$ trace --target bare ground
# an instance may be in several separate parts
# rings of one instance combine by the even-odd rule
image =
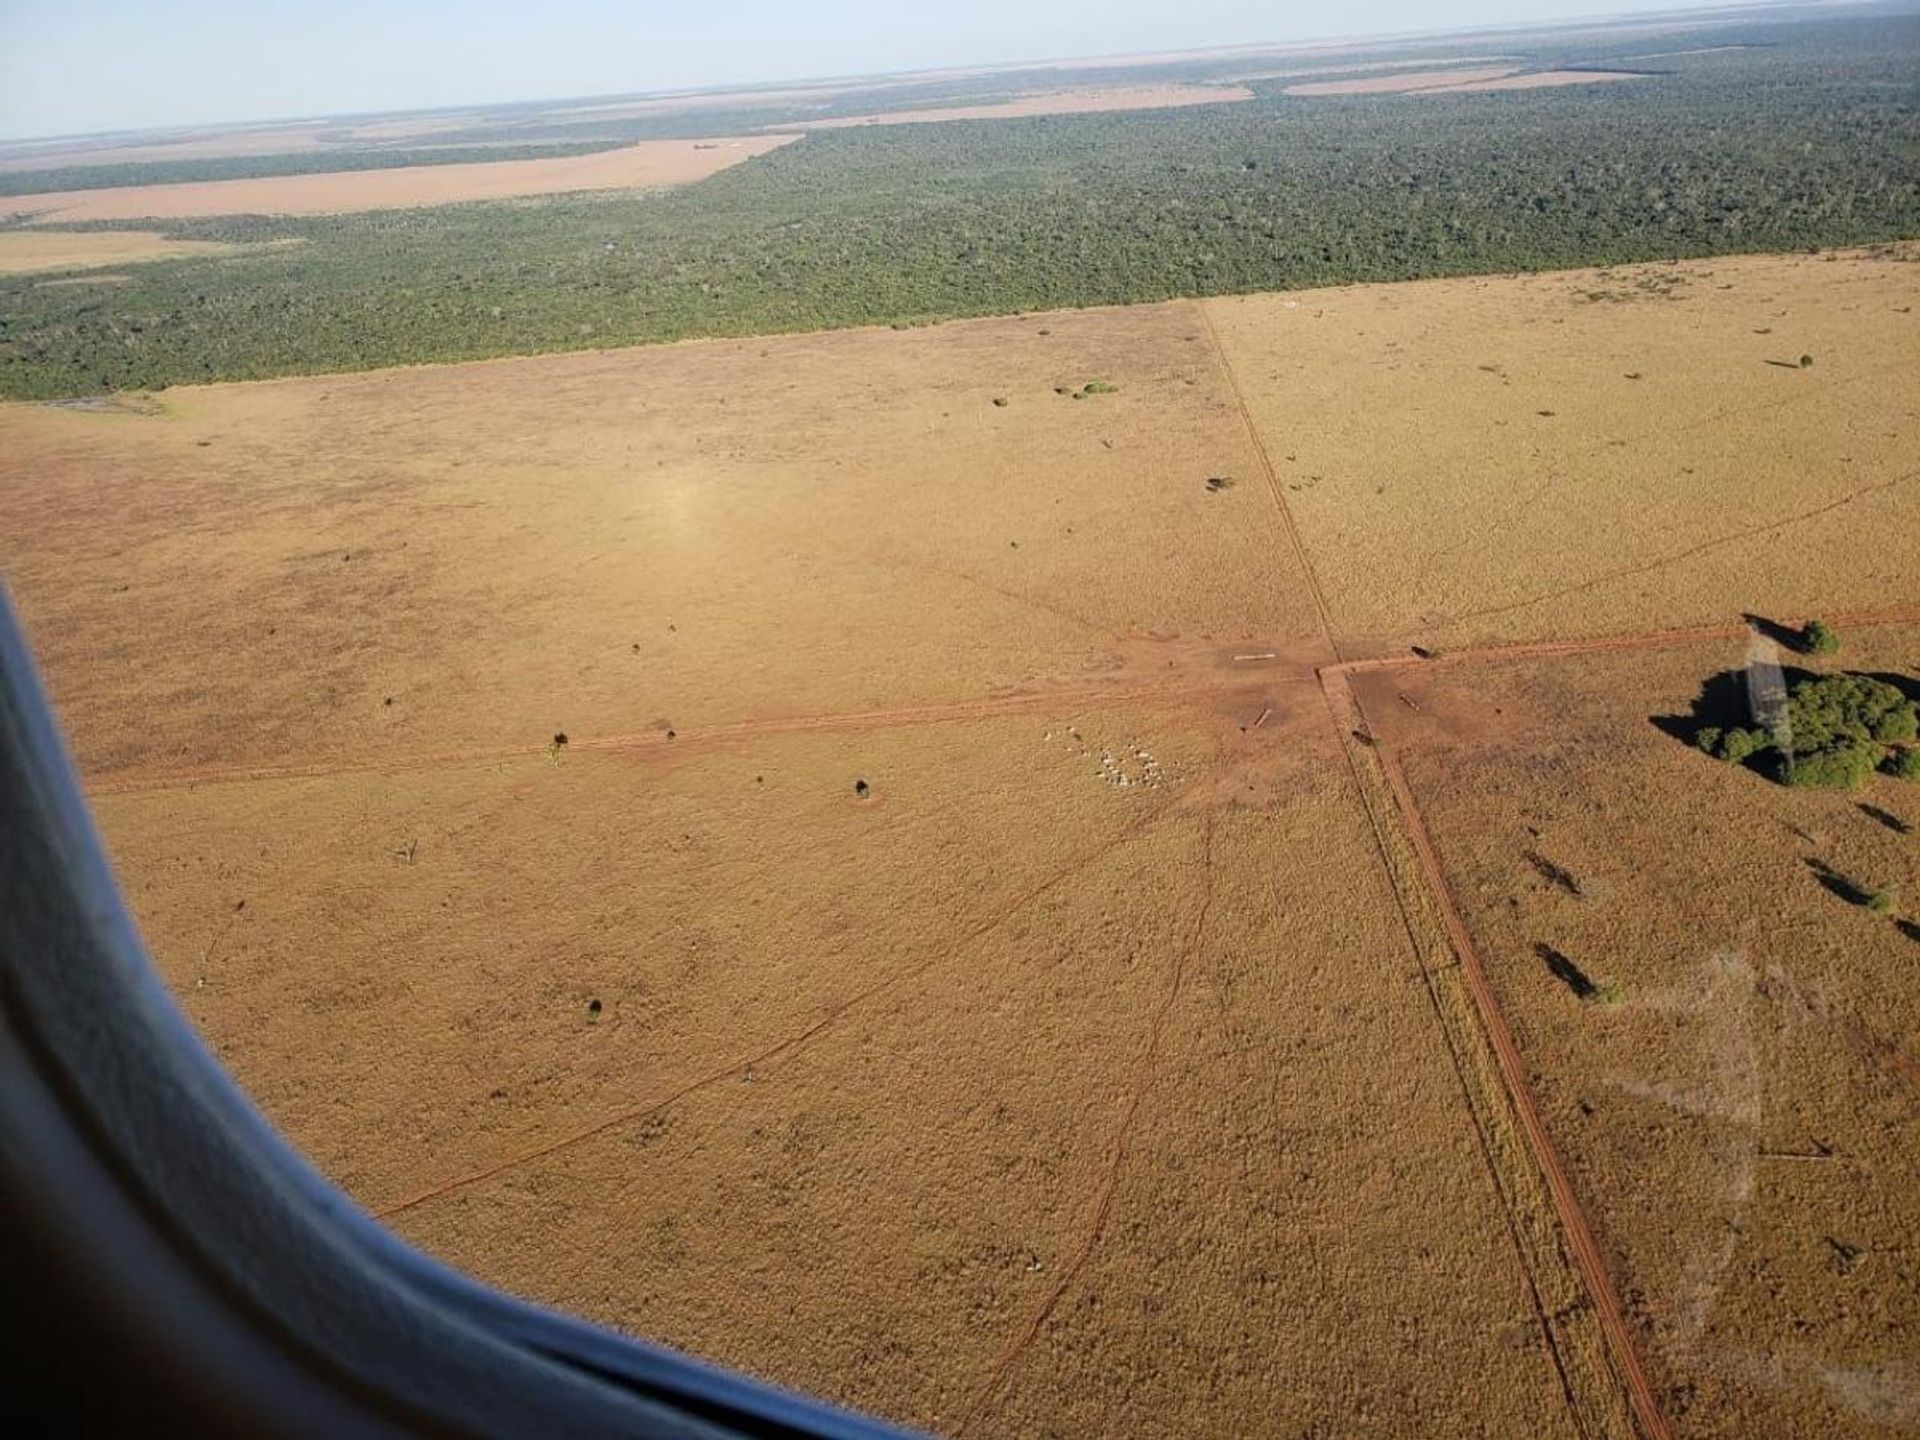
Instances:
[[[0,214],[31,215],[40,223],[137,218],[175,218],[229,214],[311,215],[415,207],[592,190],[647,188],[691,183],[791,141],[792,136],[761,136],[703,140],[658,140],[578,157],[493,161],[96,189],[0,197]]]

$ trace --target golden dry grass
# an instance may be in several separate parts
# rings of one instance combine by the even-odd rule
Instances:
[[[401,1211],[391,1223],[433,1251],[516,1292],[907,1421],[973,1433],[1228,1433],[1256,1414],[1301,1427],[1338,1413],[1434,1434],[1572,1433],[1524,1278],[1330,735],[1271,723],[1252,741],[1207,708],[1077,712],[767,740],[670,757],[585,754],[390,776],[258,782],[111,796],[101,811],[140,920],[189,1012],[280,1126],[376,1209],[574,1136],[572,1143]],[[1171,777],[1158,787],[1115,788],[1061,736],[1071,723],[1093,747],[1145,742]]]
[[[70,232],[38,230],[0,230],[0,275],[112,267],[145,261],[223,254],[237,248],[212,242],[175,239],[152,232],[126,231]]]
[[[848,332],[178,390],[151,416],[5,407],[9,483],[0,488],[0,550],[90,773],[217,765],[339,762],[482,747],[539,748],[560,728],[581,739],[1014,694],[1043,683],[1125,687],[1205,678],[1226,662],[1215,650],[1307,644],[1314,624],[1304,583],[1277,559],[1278,523],[1257,484],[1209,494],[1207,475],[1251,473],[1255,462],[1195,313],[1173,306],[953,325],[936,330]],[[1078,400],[1054,392],[1097,377],[1119,390]]]
[[[706,140],[656,140],[583,156],[451,164],[96,189],[0,197],[0,214],[30,215],[40,222],[137,218],[176,218],[228,214],[311,215],[426,206],[594,190],[658,187],[691,183],[793,140],[793,136],[757,136]]]
[[[1915,572],[1897,524],[1753,549],[1732,591],[1695,533],[1743,498],[1701,434],[1731,425],[1759,507],[1796,497],[1785,462],[1844,436],[1850,458],[1804,474],[1802,504],[1860,505],[1913,417],[1890,378],[1906,354],[1900,264],[1848,258],[1625,272],[1182,304],[187,389],[95,410],[0,407],[0,551],[141,926],[186,1010],[274,1120],[352,1194],[430,1250],[514,1291],[910,1422],[973,1434],[1629,1434],[1593,1315],[1364,742],[1314,680],[1331,653],[1279,499],[1298,523],[1343,647],[1431,639],[1430,596],[1564,594],[1447,635],[1560,634],[1899,600]],[[1788,895],[1775,796],[1713,800],[1736,841],[1714,851],[1706,900],[1688,891],[1683,800],[1724,773],[1646,724],[1695,673],[1671,656],[1611,664],[1363,675],[1368,725],[1405,760],[1514,1016],[1557,1140],[1613,1061],[1594,1039],[1631,1031],[1633,1065],[1701,1065],[1694,1019],[1657,1032],[1706,973],[1660,957],[1718,931],[1756,853],[1783,923],[1812,919],[1822,959],[1801,992],[1838,1015],[1861,1012],[1890,955],[1846,977],[1843,922]],[[1901,1392],[1890,1338],[1908,1312],[1862,1288],[1863,1319],[1835,1320],[1803,1254],[1780,1301],[1814,1328],[1770,1350],[1764,1268],[1730,1269],[1727,1334],[1671,1343],[1695,1245],[1724,1232],[1717,1164],[1688,1160],[1690,1134],[1606,1122],[1563,1141],[1672,1413],[1720,1429],[1777,1416],[1843,1426]],[[1518,945],[1563,916],[1552,893],[1505,904],[1518,845],[1617,892],[1553,933],[1629,989],[1619,1010],[1559,1012]],[[1819,362],[1703,386],[1745,305],[1789,309]],[[1889,1123],[1853,1150],[1887,1174],[1910,1135],[1865,1066],[1832,1069],[1800,1068],[1837,1086],[1766,1101],[1841,1125],[1857,1092]],[[1672,590],[1612,589],[1578,570],[1594,543],[1630,567],[1678,527],[1694,553],[1644,571]],[[1868,1195],[1876,1245],[1906,1244],[1914,1219],[1882,1180],[1807,1201],[1824,1225]],[[1583,478],[1486,538],[1476,528],[1539,466]],[[1643,380],[1593,384],[1632,344]],[[1589,432],[1551,448],[1538,408]],[[1635,465],[1611,462],[1613,427],[1633,436]],[[1675,1179],[1635,1190],[1637,1156]],[[1682,487],[1648,455],[1711,477]],[[1279,472],[1268,486],[1248,413]]]
[[[1909,260],[1832,255],[1727,259],[1585,272],[1366,287],[1205,302],[1305,538],[1343,643],[1358,649],[1591,635],[1725,621],[1746,611],[1791,615],[1883,605],[1915,593],[1920,541],[1913,508],[1920,489],[1920,316],[1920,269]]]
[[[1912,1340],[1920,1321],[1910,1255],[1920,1216],[1913,1161],[1920,1152],[1920,993],[1911,982],[1920,945],[1919,793],[1912,784],[1878,777],[1860,794],[1787,790],[1752,772],[1713,761],[1651,723],[1654,717],[1686,714],[1706,677],[1743,664],[1742,641],[1667,650],[1400,672],[1372,686],[1367,714],[1403,761],[1533,1075],[1535,1093],[1610,1253],[1669,1415],[1684,1435],[1901,1435],[1920,1422],[1920,1382]],[[1849,631],[1839,668],[1915,675],[1920,630],[1890,627]],[[1543,958],[1551,951],[1622,994],[1618,1005],[1583,1004]],[[1823,873],[1899,895],[1898,914],[1883,917],[1834,893]]]

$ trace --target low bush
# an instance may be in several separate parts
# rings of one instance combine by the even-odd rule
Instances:
[[[1800,645],[1805,653],[1823,655],[1836,653],[1840,647],[1839,635],[1823,622],[1816,619],[1809,622],[1802,630],[1800,636]]]
[[[1880,750],[1869,744],[1856,744],[1795,755],[1784,767],[1781,778],[1788,786],[1796,788],[1856,788],[1873,772],[1880,759]]]

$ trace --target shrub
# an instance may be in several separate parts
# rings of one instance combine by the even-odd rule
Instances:
[[[1866,907],[1875,914],[1885,915],[1891,913],[1894,907],[1894,898],[1892,892],[1886,889],[1880,889],[1873,892],[1866,900]]]
[[[1816,619],[1808,622],[1801,632],[1800,639],[1801,648],[1807,653],[1824,655],[1836,653],[1840,647],[1839,635],[1823,622]]]
[[[1705,753],[1716,756],[1719,754],[1721,738],[1724,732],[1720,727],[1706,726],[1698,730],[1694,737],[1694,745]]]
[[[1915,706],[1893,685],[1861,675],[1838,675],[1806,679],[1791,687],[1787,718],[1795,747],[1801,754],[1869,742],[1884,746],[1914,737],[1916,726]]]
[[[1920,780],[1920,746],[1909,745],[1895,750],[1887,756],[1882,767],[1888,775],[1905,780]]]
[[[1721,734],[1716,754],[1724,761],[1735,764],[1742,763],[1772,744],[1772,739],[1766,731],[1756,728],[1734,728]]]
[[[1795,788],[1856,788],[1872,773],[1880,759],[1880,749],[1870,744],[1854,744],[1796,755],[1786,767],[1782,777],[1784,783]]]

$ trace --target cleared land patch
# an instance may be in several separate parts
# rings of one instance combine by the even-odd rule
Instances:
[[[16,274],[110,267],[152,260],[185,258],[231,253],[236,247],[210,242],[177,239],[151,232],[129,231],[64,232],[39,230],[0,230],[0,274]]]
[[[31,215],[39,222],[184,217],[234,214],[313,215],[415,207],[583,191],[656,187],[691,183],[789,142],[795,137],[770,135],[709,140],[652,140],[584,156],[531,160],[509,160],[98,189],[0,198],[0,214]]]
[[[1690,708],[1706,678],[1742,664],[1745,642],[1735,639],[1610,653],[1401,669],[1363,677],[1359,689],[1377,742],[1399,757],[1530,1071],[1535,1096],[1607,1249],[1666,1411],[1683,1434],[1907,1434],[1920,1415],[1912,1338],[1920,1326],[1910,1240],[1920,1221],[1913,1156],[1920,1151],[1920,1002],[1910,981],[1920,930],[1910,913],[1920,889],[1919,794],[1911,782],[1877,777],[1858,793],[1793,790],[1699,754],[1668,726]],[[1840,656],[1793,665],[1897,675],[1915,689],[1915,628],[1851,626]],[[1896,897],[1887,915],[1864,903],[1880,890]]]
[[[1534,1097],[1542,1013],[1515,1002],[1525,1075],[1508,1070],[1424,868],[1395,816],[1473,770],[1431,829],[1451,874],[1459,846],[1513,843],[1480,797],[1584,763],[1638,788],[1568,816],[1660,814],[1642,739],[1718,780],[1734,773],[1652,727],[1636,649],[1616,656],[1610,711],[1519,684],[1479,710],[1470,664],[1326,671],[1335,652],[1411,643],[1351,616],[1418,568],[1368,542],[1387,514],[1364,497],[1512,427],[1514,397],[1484,400],[1470,435],[1434,423],[1466,380],[1503,381],[1459,352],[1490,337],[1599,436],[1624,414],[1670,443],[1725,422],[1696,349],[1725,336],[1670,292],[1707,277],[1663,268],[1507,281],[1503,313],[1475,282],[1144,307],[170,391],[144,405],[1,408],[0,547],[140,920],[185,1007],[279,1125],[401,1233],[513,1290],[906,1420],[956,1432],[1225,1433],[1268,1415],[1276,1428],[1625,1436],[1689,1416],[1847,1416],[1845,1404],[1774,1411],[1696,1384],[1661,1329],[1662,1238],[1693,1225],[1691,1180],[1620,1210],[1592,1176],[1642,1173],[1566,1135],[1564,1095]],[[1871,362],[1816,397],[1862,457],[1905,353],[1876,326],[1896,260],[1765,263],[1765,304],[1843,311],[1821,347],[1858,333]],[[1758,554],[1753,595],[1789,594],[1809,563],[1845,595],[1912,591],[1899,527],[1873,543]],[[1632,310],[1655,352],[1693,371],[1647,407],[1579,380],[1608,335],[1568,331],[1576,316]],[[1898,1404],[1898,1304],[1805,1343],[1827,1389]],[[1521,858],[1552,897],[1602,899],[1584,867],[1635,847],[1571,851],[1562,823]],[[1605,593],[1519,524],[1488,579]],[[1653,630],[1693,607],[1727,622],[1735,593],[1709,585],[1604,611]],[[1589,529],[1659,506],[1625,467],[1586,497]],[[1749,465],[1803,416],[1768,390],[1733,439]],[[1380,467],[1318,511],[1303,454]],[[1799,1377],[1760,1325],[1723,1352]],[[1842,1265],[1904,1264],[1903,1251],[1835,1233]],[[1803,994],[1844,1021],[1855,999],[1827,968]],[[1780,385],[1828,376],[1829,364],[1749,357]],[[1475,471],[1419,516],[1484,502]],[[1910,1144],[1898,1122],[1859,1152],[1874,1164]],[[1578,965],[1606,928],[1546,943]],[[1541,734],[1576,748],[1549,766],[1530,759]],[[1732,886],[1753,830],[1711,872]],[[1623,1231],[1666,1200],[1665,1231]],[[1568,1163],[1544,1163],[1536,1109]],[[1698,542],[1663,575],[1731,546]],[[1345,306],[1337,340],[1307,329]],[[1719,912],[1678,920],[1690,944]],[[1644,1345],[1658,1394],[1633,1378]]]
[[[1366,94],[1405,93],[1438,88],[1456,88],[1468,82],[1487,81],[1514,74],[1518,66],[1498,66],[1478,68],[1452,68],[1334,80],[1305,82],[1286,87],[1284,94],[1303,97]]]
[[[1363,1414],[1426,1433],[1573,1433],[1566,1397],[1441,1042],[1311,693],[1298,692],[1250,739],[1238,730],[1258,691],[1230,704],[1059,713],[768,740],[682,756],[584,753],[411,774],[272,781],[108,797],[101,814],[141,921],[187,1009],[281,1126],[405,1236],[511,1290],[911,1422],[983,1435],[1047,1428],[1174,1435],[1231,1430],[1236,1416]],[[1120,788],[1102,777],[1098,751],[1151,751],[1166,781]]]
[[[890,111],[866,115],[783,123],[778,129],[839,129],[859,126],[941,122],[955,120],[1017,118],[1042,115],[1091,113],[1148,109],[1249,100],[1254,93],[1240,85],[1175,85],[1072,89],[1021,97],[1013,100],[973,105]]]
[[[1423,87],[1423,93],[1459,93],[1541,89],[1639,79],[1654,78],[1645,72],[1599,70],[1595,69],[1567,69],[1534,72],[1481,79],[1435,87]]]
[[[1920,527],[1913,523],[1920,441],[1920,397],[1906,380],[1920,369],[1920,267],[1888,254],[1760,257],[1511,278],[1433,282],[1205,302],[1326,595],[1338,636],[1355,650],[1583,636],[1722,621],[1745,612],[1792,614],[1873,607],[1910,590],[1920,567]]]
[[[329,764],[480,749],[538,750],[557,729],[578,739],[1016,695],[1048,682],[1124,690],[1211,678],[1236,650],[1306,652],[1316,628],[1304,583],[1276,553],[1276,518],[1257,487],[1210,493],[1208,476],[1252,474],[1255,460],[1197,313],[1181,305],[883,331],[871,330],[168,391],[147,416],[17,405],[0,409],[9,458],[0,492],[0,553],[86,768],[97,776],[242,765]]]

